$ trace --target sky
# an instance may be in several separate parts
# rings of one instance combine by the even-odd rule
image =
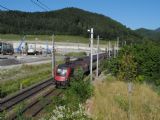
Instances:
[[[99,13],[109,17],[113,19],[134,30],[140,28],[155,29],[160,27],[160,0],[38,0],[39,1],[47,6],[50,10],[54,10],[61,9],[67,7],[75,7],[89,11]],[[38,4],[37,0],[4,0],[0,0],[0,5],[2,5],[12,10],[17,10],[31,12],[40,11],[44,11],[44,10],[37,6],[32,2],[30,1],[34,1]],[[1,10],[5,10],[3,9],[0,7]]]

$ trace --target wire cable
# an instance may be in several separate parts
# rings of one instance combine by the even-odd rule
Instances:
[[[46,11],[49,11],[47,9],[38,4],[33,0],[30,0],[30,1],[42,9]]]
[[[36,1],[38,2],[43,6],[49,10],[51,9],[46,5],[40,1],[38,0]]]
[[[6,10],[11,10],[6,7],[0,4],[0,7]]]

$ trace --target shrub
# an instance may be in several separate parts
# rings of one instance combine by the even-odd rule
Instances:
[[[88,79],[84,81],[83,78],[84,80],[83,70],[79,68],[78,70],[77,68],[76,74],[71,81],[70,85],[71,85],[68,89],[66,93],[68,96],[72,96],[72,95],[77,97],[79,100],[79,101],[84,102],[90,97],[92,96],[93,92],[93,87],[90,82],[89,79]]]
[[[5,114],[7,113],[3,112],[0,112],[0,120],[4,120],[5,118]]]
[[[77,100],[78,98],[81,102],[85,102],[88,98],[92,96],[93,92],[93,87],[90,83],[89,80],[84,81],[82,80],[78,81],[73,81],[71,82],[71,86],[67,91],[67,95],[70,95],[68,96],[73,95],[77,97]]]
[[[87,120],[89,119],[85,113],[84,108],[82,105],[88,98],[92,96],[93,92],[93,87],[89,81],[90,80],[83,80],[84,78],[83,74],[82,69],[78,69],[75,71],[76,76],[71,80],[70,87],[68,87],[65,91],[63,96],[59,96],[54,98],[55,108],[49,119],[50,120]],[[45,118],[44,118],[41,120],[45,120]]]
[[[119,71],[119,64],[120,66],[119,59],[117,58],[112,58],[109,60],[103,60],[100,65],[100,67],[102,71],[106,71],[107,70],[106,74],[111,73],[114,75],[118,75],[117,74]]]
[[[136,77],[136,81],[141,83],[144,82],[145,78],[144,75],[139,75]]]
[[[78,110],[74,111],[69,107],[65,106],[59,106],[54,109],[52,114],[50,118],[48,119],[51,120],[89,120],[89,119],[85,113],[84,107],[80,104],[79,104],[77,109]],[[41,120],[45,120],[43,117]]]

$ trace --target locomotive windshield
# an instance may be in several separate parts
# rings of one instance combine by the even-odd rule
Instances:
[[[66,76],[67,70],[66,68],[58,68],[56,74],[59,76]]]

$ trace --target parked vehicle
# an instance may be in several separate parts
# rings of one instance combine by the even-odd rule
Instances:
[[[38,51],[32,48],[31,48],[29,49],[28,50],[28,55],[34,55],[43,54]]]
[[[0,42],[0,54],[4,54],[2,55],[8,54],[12,54],[10,55],[14,54],[14,49],[12,44],[3,42]]]

